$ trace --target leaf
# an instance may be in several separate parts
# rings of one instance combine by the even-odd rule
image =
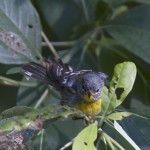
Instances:
[[[108,94],[108,89],[105,87],[103,87],[101,95],[102,99],[101,97],[102,101],[102,113],[106,110],[107,106],[110,101]]]
[[[131,52],[148,63],[150,63],[150,50],[149,52],[150,46],[149,44],[150,40],[150,20],[149,20],[146,18],[150,18],[150,4],[146,4],[148,5],[142,5],[132,9],[133,10],[130,10],[116,18],[114,20],[104,27],[110,35],[126,48]]]
[[[147,4],[150,3],[150,1],[148,0],[118,0],[120,1],[116,0],[103,0],[105,1],[111,5],[111,6],[116,7],[120,6],[121,5],[131,2],[131,3],[134,2],[147,3]]]
[[[95,18],[97,23],[101,24],[105,22],[106,22],[106,20],[110,19],[110,18],[112,14],[112,8],[108,5],[109,4],[104,1],[97,1],[97,2],[95,10]]]
[[[133,114],[129,112],[116,112],[111,114],[105,117],[108,119],[113,120],[121,120],[125,117],[127,117]]]
[[[24,1],[24,0],[17,1],[17,0],[8,1],[10,0],[1,0],[0,3],[0,18],[1,16],[0,23],[0,61],[1,63],[10,64],[19,64],[24,63],[30,61],[36,61],[36,56],[40,56],[39,53],[36,48],[40,49],[41,38],[40,34],[41,30],[40,23],[38,16],[30,1],[28,0]]]
[[[141,117],[150,119],[150,108],[136,108],[134,109],[128,109],[128,111],[129,111],[140,117],[141,115]]]
[[[136,77],[136,67],[134,63],[130,62],[126,62],[118,64],[117,64],[114,69],[114,74],[112,79],[110,83],[110,91],[109,95],[110,101],[110,107],[115,108],[121,104],[125,99],[127,95],[128,95],[132,88]]]
[[[150,120],[141,118],[139,117],[137,117],[133,115],[130,117],[128,117],[121,121],[120,124],[126,132],[137,144],[142,150],[145,149],[149,149],[150,145]]]
[[[22,69],[21,67],[14,67],[12,68],[8,70],[7,70],[6,74],[8,75],[11,74],[20,73]]]
[[[94,141],[96,140],[97,136],[97,126],[96,124],[92,124],[82,130],[77,136],[75,139],[74,143],[73,144],[73,150],[96,150],[95,146],[94,145]]]
[[[118,124],[115,120],[114,123],[114,131],[118,131],[114,133],[119,137],[121,144],[122,142],[125,148],[126,149],[135,150],[133,149],[140,150],[139,148],[136,144],[125,131],[120,125],[121,124]]]

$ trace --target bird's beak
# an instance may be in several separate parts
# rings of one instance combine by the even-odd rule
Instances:
[[[92,95],[90,91],[87,93],[88,97],[89,99],[91,96]]]

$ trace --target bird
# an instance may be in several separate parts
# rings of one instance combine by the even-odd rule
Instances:
[[[59,91],[61,96],[60,105],[64,105],[75,108],[79,110],[88,116],[94,116],[100,113],[101,111],[102,104],[101,95],[102,90],[104,86],[104,81],[108,76],[108,75],[102,72],[97,72],[90,70],[76,70],[72,68],[69,64],[63,62],[60,58],[58,59],[51,57],[50,58],[44,59],[42,63],[32,62],[26,63],[21,66],[22,70],[21,72],[24,76],[33,78],[44,83],[48,84],[52,86],[58,91]]]

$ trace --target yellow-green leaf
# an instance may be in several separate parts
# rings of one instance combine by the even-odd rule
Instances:
[[[90,125],[84,129],[79,133],[75,139],[74,143],[73,144],[73,150],[96,150],[96,147],[94,145],[94,141],[96,140],[97,136],[97,125],[95,124],[91,124],[93,125]]]
[[[133,114],[129,112],[116,112],[114,113],[113,113],[107,116],[106,118],[112,120],[121,120],[125,117],[127,117]]]
[[[114,69],[114,74],[112,79],[110,83],[110,91],[109,95],[110,101],[111,105],[110,103],[110,108],[114,109],[115,108],[121,104],[125,99],[127,95],[128,95],[132,88],[136,77],[136,67],[134,63],[130,62],[122,62],[124,63],[117,64]]]

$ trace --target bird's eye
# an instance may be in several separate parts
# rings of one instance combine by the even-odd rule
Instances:
[[[85,90],[84,84],[83,86],[82,84],[82,89]]]
[[[97,89],[96,92],[99,92],[99,89]]]

